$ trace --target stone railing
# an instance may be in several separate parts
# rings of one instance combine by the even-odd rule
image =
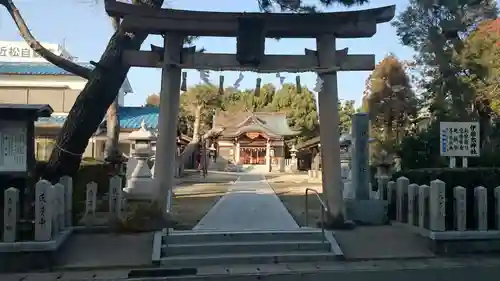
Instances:
[[[58,241],[70,233],[73,228],[73,224],[72,220],[73,214],[72,202],[73,198],[73,187],[72,178],[66,176],[61,178],[60,182],[53,185],[49,182],[45,180],[41,180],[35,184],[34,220],[27,223],[33,224],[33,241],[22,241],[18,236],[20,223],[18,211],[21,207],[20,196],[20,191],[12,186],[4,191],[4,216],[2,242],[0,242],[0,249],[12,246],[18,242],[24,245],[29,245],[38,242],[43,242]],[[115,176],[109,179],[109,191],[108,195],[110,216],[114,216],[119,217],[123,208],[122,189],[122,178],[119,176]],[[90,218],[96,214],[97,192],[97,183],[91,182],[86,185],[85,217]]]
[[[457,241],[483,241],[500,240],[500,186],[490,190],[482,186],[478,186],[470,190],[458,185],[452,188],[447,188],[446,183],[440,180],[434,180],[428,185],[420,185],[412,183],[405,177],[401,177],[395,181],[389,181],[387,177],[378,177],[378,189],[376,197],[389,202],[389,217],[432,240],[451,241],[456,244]],[[492,250],[491,245],[484,245],[482,252],[487,247]],[[474,243],[473,248],[477,250],[478,243]],[[449,244],[443,248],[449,251]],[[496,242],[495,245],[499,245],[496,250],[500,250],[500,245]]]

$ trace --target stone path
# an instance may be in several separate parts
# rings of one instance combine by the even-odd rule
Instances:
[[[257,230],[292,230],[300,228],[291,215],[262,175],[252,174],[246,174],[240,176],[230,189],[230,191],[224,195],[194,228],[194,230],[207,231],[234,231]]]

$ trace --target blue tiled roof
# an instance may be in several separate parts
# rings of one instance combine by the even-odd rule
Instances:
[[[40,62],[0,62],[0,74],[23,75],[75,75],[50,63]],[[93,68],[92,64],[86,63],[77,63],[80,65],[89,68]]]
[[[136,129],[140,128],[140,125],[143,120],[148,128],[152,128],[156,129],[158,122],[159,112],[159,108],[155,107],[119,107],[118,114],[119,119],[121,128],[126,129]],[[66,120],[66,116],[55,115],[50,117],[44,118],[39,118],[35,125],[41,125],[62,126]]]
[[[140,128],[141,123],[143,120],[148,128],[152,128],[156,129],[158,125],[159,111],[159,107],[119,107],[118,114],[121,128],[128,129],[136,129]]]

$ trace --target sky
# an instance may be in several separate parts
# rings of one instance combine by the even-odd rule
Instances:
[[[98,61],[106,46],[109,39],[113,32],[110,20],[104,10],[103,0],[14,0],[20,11],[35,37],[40,41],[65,45],[68,51],[80,61],[87,62],[91,60]],[[337,40],[337,49],[349,47],[349,54],[374,54],[378,63],[386,54],[393,53],[402,60],[410,60],[413,54],[412,50],[400,44],[394,28],[388,23],[377,25],[377,34],[371,38]],[[148,94],[160,93],[161,69],[145,68],[131,68],[128,77],[134,92],[126,96],[124,104],[138,106],[143,105]],[[258,12],[257,0],[166,0],[165,6],[177,9],[230,12]],[[338,76],[338,92],[340,100],[355,100],[358,106],[361,100],[365,82],[370,72],[340,72]],[[266,54],[304,54],[304,48],[316,49],[315,39],[266,39]],[[231,38],[203,37],[196,41],[195,45],[214,53],[236,53],[236,40]],[[5,8],[0,10],[0,40],[11,41],[23,40]],[[396,4],[396,15],[407,7],[407,0],[370,0],[371,4],[349,8],[335,6],[324,11],[337,11],[366,9]],[[272,83],[279,87],[279,80],[275,74],[263,74],[244,72],[245,77],[240,84],[240,88],[254,88],[257,78],[261,78],[263,83]],[[316,73],[280,73],[287,78],[285,82],[295,83],[295,76],[300,74],[302,83],[312,90],[316,83]],[[141,48],[148,51],[150,44],[163,45],[162,37],[150,35]],[[187,80],[188,86],[200,83],[199,73],[195,70],[189,70]],[[240,72],[223,72],[227,86],[233,85]],[[210,80],[217,84],[220,73],[210,71]],[[317,2],[311,0],[305,2]]]

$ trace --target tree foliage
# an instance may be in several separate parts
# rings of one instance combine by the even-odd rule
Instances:
[[[340,134],[350,134],[352,123],[352,117],[356,112],[356,110],[354,106],[356,101],[352,100],[347,100],[342,103],[340,103],[340,101],[338,106],[340,123],[339,128]]]
[[[437,116],[458,120],[467,120],[472,110],[471,104],[474,100],[474,93],[469,84],[462,79],[467,73],[462,66],[457,56],[465,46],[463,40],[485,19],[496,18],[497,14],[496,0],[466,0],[448,1],[410,0],[408,7],[401,13],[393,23],[403,44],[412,48],[417,52],[416,58],[420,68],[422,80],[420,86],[425,89],[424,95],[430,104],[430,110]]]
[[[381,62],[377,64],[367,81],[364,98],[365,108],[369,114],[372,128],[382,132],[384,136],[384,141],[393,141],[393,135],[401,136],[401,129],[407,126],[409,118],[417,114],[417,100],[404,65],[397,57],[391,54],[385,57]]]

